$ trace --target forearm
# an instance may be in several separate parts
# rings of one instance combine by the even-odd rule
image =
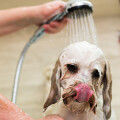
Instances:
[[[13,32],[20,29],[25,27],[34,23],[35,9],[34,7],[20,7],[22,8],[17,8],[5,10],[1,10],[0,13],[0,35],[3,35],[8,33]]]

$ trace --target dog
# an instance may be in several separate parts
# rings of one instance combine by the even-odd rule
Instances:
[[[51,87],[50,92],[46,101],[44,105],[44,110],[46,110],[49,106],[58,102],[62,99],[62,103],[64,107],[61,108],[61,110],[60,115],[66,120],[111,120],[111,111],[112,89],[112,78],[110,68],[110,66],[101,49],[96,46],[85,41],[81,42],[77,42],[70,45],[66,48],[63,51],[60,55],[54,67],[51,79]],[[62,89],[62,94],[61,91],[61,87]]]

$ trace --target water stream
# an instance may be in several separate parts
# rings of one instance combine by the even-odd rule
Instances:
[[[97,45],[97,36],[95,27],[93,18],[92,13],[91,13],[87,10],[79,10],[75,11],[69,14],[68,17],[70,18],[70,22],[67,25],[66,35],[67,37],[66,36],[68,43],[69,41],[69,44],[76,42],[83,41],[87,41],[89,42]]]

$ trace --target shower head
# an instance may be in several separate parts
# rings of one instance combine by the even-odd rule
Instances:
[[[92,3],[86,0],[69,0],[71,1],[67,2],[66,9],[66,13],[68,14],[72,12],[78,10],[82,10],[80,11],[86,10],[91,13],[93,12],[93,7]]]

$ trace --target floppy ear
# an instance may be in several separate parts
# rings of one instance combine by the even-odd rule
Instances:
[[[55,104],[55,103],[59,101],[57,100],[60,100],[61,95],[60,80],[61,72],[59,59],[56,63],[54,68],[53,71],[51,79],[51,89],[48,97],[45,103],[43,109],[44,107],[44,112],[47,108],[47,107],[51,105],[51,104]]]
[[[112,93],[112,78],[110,69],[110,65],[109,65],[108,61],[106,61],[104,75],[102,83],[103,81],[103,109],[105,120],[108,120],[111,116],[111,107]]]

